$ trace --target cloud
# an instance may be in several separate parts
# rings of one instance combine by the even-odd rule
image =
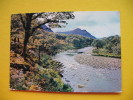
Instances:
[[[87,26],[79,26],[78,28],[84,29],[91,33],[93,35],[98,38],[106,37],[116,35],[120,35],[120,24],[117,23],[115,24],[101,25],[102,26],[99,25],[91,27]]]
[[[90,21],[94,21],[98,23],[102,23],[113,22],[119,21],[119,12],[117,11],[83,11],[79,12],[74,12],[76,22],[77,21],[85,21],[83,20]]]
[[[99,38],[109,36],[118,34],[117,35],[121,34],[120,33],[120,21],[119,12],[117,11],[76,11],[78,12],[74,12],[75,18],[74,20],[67,20],[68,24],[66,27],[66,28],[55,29],[53,30],[57,32],[61,31],[60,32],[72,30],[76,28],[79,28],[84,29],[91,33],[93,35]]]

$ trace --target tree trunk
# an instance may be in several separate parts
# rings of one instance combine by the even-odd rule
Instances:
[[[16,42],[16,36],[14,39],[14,42]]]
[[[38,61],[40,65],[40,49],[41,47],[39,45],[39,55],[38,53],[39,58]]]
[[[23,52],[22,50],[22,55],[26,61],[26,57],[27,45],[28,41],[32,33],[31,28],[31,24],[33,13],[29,14],[28,12],[26,15],[26,19],[24,20],[26,20],[25,24],[22,18],[21,19],[24,26],[25,32],[24,43]]]
[[[18,41],[19,43],[19,39],[18,37]]]
[[[33,38],[33,43],[34,45],[35,38]]]
[[[30,33],[25,33],[24,44],[23,48],[22,55],[24,58],[25,59],[26,59],[26,55],[28,54],[26,54],[27,48],[27,44],[30,36],[28,34]]]

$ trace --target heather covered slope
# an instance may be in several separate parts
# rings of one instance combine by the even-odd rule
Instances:
[[[29,41],[27,45],[27,56],[25,60],[23,57],[24,56],[21,56],[23,45],[23,40],[24,36],[23,34],[23,30],[19,30],[18,29],[19,33],[15,32],[15,30],[13,34],[11,34],[11,40],[10,63],[10,78],[11,76],[10,83],[10,88],[13,90],[21,90],[40,91],[56,91],[69,92],[74,90],[67,84],[65,84],[61,81],[62,73],[61,69],[63,66],[60,62],[54,61],[52,60],[51,56],[56,54],[62,51],[73,49],[80,48],[91,45],[93,39],[75,35],[71,35],[69,36],[61,34],[54,34],[56,33],[46,31],[42,29],[38,29],[34,35],[29,38]]]

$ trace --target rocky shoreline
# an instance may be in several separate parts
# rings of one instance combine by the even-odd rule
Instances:
[[[117,92],[121,91],[121,74],[120,63],[120,59],[114,58],[105,57],[97,56],[92,56],[91,53],[92,53],[93,47],[86,47],[81,49],[75,50],[71,50],[63,52],[60,53],[53,57],[53,59],[60,62],[64,65],[62,69],[63,70],[63,74],[62,80],[64,83],[68,84],[72,87],[74,92]]]
[[[111,69],[114,68],[112,69],[116,68],[120,68],[121,66],[121,59],[117,58],[113,58],[98,56],[93,56],[89,54],[85,53],[81,54],[79,54],[75,56],[75,59],[78,63],[83,64],[94,67],[95,68],[104,68]]]

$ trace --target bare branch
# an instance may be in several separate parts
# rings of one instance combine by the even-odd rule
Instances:
[[[39,14],[32,18],[32,20],[33,20],[42,15],[44,13],[39,13]]]
[[[21,22],[22,22],[24,29],[26,28],[25,23],[23,19],[22,14],[19,14]]]
[[[38,27],[39,29],[42,25],[46,25],[45,24],[50,22],[57,23],[60,21],[54,20],[46,19],[48,20],[40,24],[32,29],[32,34]]]

